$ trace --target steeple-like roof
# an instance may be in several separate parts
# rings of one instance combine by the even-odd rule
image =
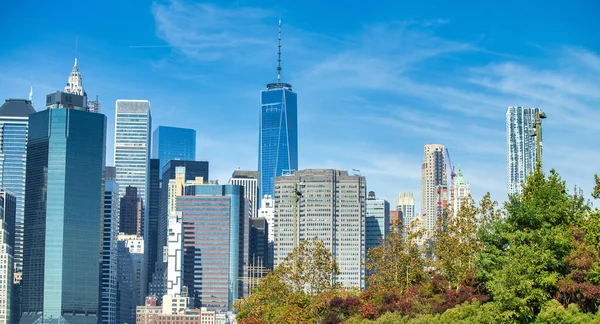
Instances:
[[[455,185],[460,186],[458,185],[462,186],[466,184],[466,182],[465,182],[461,167],[459,164],[458,166],[455,181]]]
[[[0,116],[9,117],[27,117],[31,114],[36,112],[32,105],[31,101],[24,99],[7,99],[4,104],[0,108]]]
[[[85,91],[82,84],[82,78],[78,68],[78,61],[76,56],[75,58],[74,65],[70,74],[69,73],[68,81],[63,91],[66,93],[76,94],[82,96],[86,95]]]

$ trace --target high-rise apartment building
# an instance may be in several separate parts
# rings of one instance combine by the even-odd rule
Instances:
[[[177,197],[176,210],[182,213],[184,232],[184,285],[188,287],[190,296],[195,302],[195,307],[206,307],[217,310],[231,310],[233,303],[247,293],[247,286],[243,280],[248,277],[249,228],[250,213],[249,207],[243,193],[243,187],[236,185],[203,184],[186,188],[186,195]]]
[[[275,181],[275,212],[274,231],[275,235],[274,266],[281,264],[290,252],[304,240],[310,240],[316,236],[332,254],[339,266],[339,275],[333,280],[345,287],[355,287],[364,288],[365,270],[364,266],[365,256],[366,180],[364,176],[356,175],[348,175],[347,171],[327,169],[309,169],[297,171],[290,175],[277,177]]]
[[[396,210],[399,211],[399,219],[402,225],[409,227],[414,219],[415,217],[415,200],[412,192],[402,192],[398,194],[398,198],[396,201]]]
[[[192,161],[196,159],[196,131],[192,129],[164,126],[158,126],[154,131],[152,139],[152,157],[160,160],[160,165],[161,167],[169,161],[172,160],[183,160]]]
[[[101,114],[87,112],[84,105],[84,97],[74,94],[57,92],[47,96],[47,109],[30,115],[26,174],[24,256],[22,292],[22,312],[21,323],[33,323],[37,321],[57,321],[71,323],[98,323],[100,308],[100,293],[101,217],[103,206],[103,178],[105,162],[106,117]]]
[[[102,231],[101,279],[101,323],[106,324],[117,323],[117,313],[118,309],[117,298],[117,271],[118,267],[117,258],[117,240],[119,223],[119,187],[115,180],[116,174],[115,168],[107,166],[105,170],[104,195],[104,201],[102,222],[103,226]]]
[[[257,217],[258,212],[259,194],[258,179],[259,181],[259,174],[257,171],[253,171],[235,170],[232,175],[229,181],[229,184],[233,184],[240,185],[244,187],[244,192],[245,198],[249,200],[252,218]]]
[[[150,153],[151,112],[149,100],[116,100],[116,107],[115,135],[114,154],[114,158],[117,175],[117,182],[120,187],[120,196],[125,196],[125,191],[128,186],[136,187],[138,191],[138,196],[142,198],[147,202],[146,190],[148,186],[148,173]]]
[[[508,184],[507,191],[509,195],[522,193],[521,184],[526,183],[527,177],[535,171],[537,160],[536,139],[533,135],[535,134],[535,121],[536,115],[540,110],[537,108],[529,108],[517,106],[508,107],[506,114],[507,150],[507,176]]]
[[[259,152],[258,170],[260,175],[260,186],[261,194],[273,195],[275,177],[291,172],[298,169],[298,132],[297,109],[297,94],[292,91],[292,85],[281,81],[281,22],[279,28],[279,35],[277,77],[276,82],[267,84],[266,89],[261,91],[260,98]]]
[[[18,313],[13,313],[14,308],[18,309],[14,303],[19,303],[18,296],[13,295],[13,277],[14,270],[13,259],[13,249],[15,241],[16,199],[14,195],[6,191],[0,192],[0,323],[12,323],[19,319]],[[14,287],[18,289],[18,285],[15,285]]]
[[[128,186],[125,190],[125,195],[120,200],[119,228],[119,232],[125,234],[143,236],[144,230],[143,231],[144,219],[144,206],[143,199],[138,196],[138,191],[136,187]]]
[[[467,200],[470,195],[470,184],[465,182],[461,167],[459,164],[457,171],[455,179],[454,191],[453,196],[453,200],[451,203],[453,216],[455,216],[460,209],[464,201]]]
[[[426,237],[431,237],[436,229],[438,217],[441,217],[447,207],[447,178],[444,146],[439,144],[428,144],[424,146],[424,160],[422,166],[421,191],[421,215],[425,222],[425,227],[427,231]]]
[[[29,115],[35,112],[31,101],[22,99],[8,99],[0,108],[0,188],[4,188],[11,191],[15,195],[16,199],[15,244],[13,248],[15,272],[17,277],[21,275],[23,256],[23,239],[25,196],[25,180]]]
[[[194,161],[172,160],[163,165],[162,172],[160,195],[160,206],[158,224],[158,231],[157,254],[155,268],[150,287],[150,294],[159,297],[159,302],[166,293],[166,282],[167,278],[166,267],[166,259],[164,253],[164,248],[167,244],[168,222],[170,211],[174,211],[175,196],[171,192],[170,180],[175,180],[177,176],[177,169],[183,167],[179,172],[184,172],[183,183],[190,181],[195,183],[198,178],[202,178],[206,181],[209,175],[209,163],[205,161]]]
[[[273,262],[274,260],[274,242],[275,238],[274,231],[274,219],[275,205],[273,197],[270,195],[264,195],[261,201],[261,206],[258,212],[259,218],[264,218],[267,223],[268,237],[268,243],[267,262],[266,266],[269,270],[274,268]]]
[[[377,199],[374,192],[370,190],[366,203],[365,237],[366,251],[367,253],[370,248],[379,246],[382,240],[386,238],[389,234],[390,226],[390,206],[389,202],[383,199]]]

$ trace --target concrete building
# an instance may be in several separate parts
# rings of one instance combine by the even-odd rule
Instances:
[[[249,227],[250,213],[248,203],[243,194],[243,187],[236,185],[219,185],[214,183],[186,187],[186,195],[177,197],[176,210],[182,214],[184,231],[184,285],[188,287],[190,296],[194,302],[194,307],[207,307],[214,310],[231,310],[235,301],[247,294],[247,284],[244,284],[244,278],[248,277]]]
[[[184,266],[183,259],[184,243],[183,236],[183,221],[181,213],[174,213],[169,216],[168,238],[167,247],[168,252],[166,256],[167,258],[167,291],[166,296],[181,296],[183,285],[183,264]]]
[[[130,235],[143,236],[144,230],[143,231],[144,219],[144,203],[142,198],[138,196],[138,191],[136,187],[128,186],[125,190],[125,195],[120,200],[120,211],[119,232]]]
[[[144,281],[146,268],[146,263],[144,251],[145,244],[143,238],[139,236],[119,233],[117,240],[118,248],[117,252],[118,256],[118,290],[119,298],[118,302],[119,308],[119,319],[120,323],[133,323],[135,320],[136,307],[144,304],[146,293],[146,286]]]
[[[259,188],[258,184],[259,178],[259,173],[256,171],[251,171],[237,170],[233,172],[228,184],[240,185],[244,187],[244,192],[245,198],[249,200],[250,204],[251,212],[251,217],[253,218],[257,217],[258,213],[259,195]]]
[[[370,190],[366,203],[365,237],[366,251],[368,254],[368,250],[373,247],[379,246],[382,240],[386,238],[389,234],[390,228],[390,206],[389,202],[383,199],[377,199],[374,192]]]
[[[117,241],[119,222],[119,187],[115,180],[116,172],[115,167],[106,167],[105,171],[104,194],[104,201],[102,222],[103,226],[102,231],[101,279],[101,323],[107,324],[116,323],[118,307],[117,302],[117,272],[118,268]]]
[[[526,182],[528,176],[532,174],[535,170],[537,161],[536,138],[531,135],[535,134],[535,121],[536,113],[541,111],[537,108],[529,108],[517,106],[508,107],[506,115],[507,153],[507,180],[508,182],[507,191],[509,195],[516,194],[520,194],[522,191],[521,185]]]
[[[398,198],[396,201],[396,209],[399,213],[398,216],[400,221],[403,226],[410,227],[411,224],[415,217],[415,200],[412,192],[402,192],[398,194]]]
[[[451,202],[452,210],[452,216],[456,216],[462,205],[465,200],[467,200],[470,195],[470,184],[465,182],[461,167],[459,164],[457,171],[455,179],[455,184],[454,188],[453,201]]]
[[[340,274],[333,280],[347,288],[354,287],[364,288],[365,270],[364,266],[365,256],[366,180],[364,176],[356,175],[348,175],[348,171],[327,169],[309,169],[295,172],[291,175],[277,177],[275,181],[275,212],[274,231],[275,235],[274,262],[275,267],[284,261],[289,253],[304,240],[309,240],[315,237],[323,241],[325,247],[329,249],[337,261]]]
[[[439,144],[428,144],[424,146],[424,158],[422,166],[421,191],[421,214],[424,221],[427,232],[426,237],[431,237],[435,231],[438,217],[442,216],[447,207],[448,198],[447,197],[448,190],[447,181],[447,177],[444,146]]]
[[[16,277],[20,277],[22,271],[23,249],[24,212],[25,204],[25,180],[29,115],[36,112],[33,107],[32,98],[32,94],[30,94],[30,100],[20,99],[8,99],[0,108],[0,188],[4,188],[14,193],[17,201],[15,228],[14,263]]]
[[[175,180],[177,176],[177,169],[183,167],[180,172],[184,172],[183,176],[180,176],[180,186],[179,195],[183,194],[181,187],[186,185],[186,182],[191,181],[191,184],[198,183],[200,179],[207,180],[209,175],[209,163],[205,161],[194,161],[172,160],[163,165],[162,172],[160,194],[160,201],[157,237],[158,237],[155,269],[149,289],[151,295],[158,296],[160,304],[162,298],[166,293],[166,284],[167,276],[166,269],[167,265],[164,253],[167,245],[168,223],[169,216],[175,212],[176,194],[170,180]]]
[[[264,195],[261,201],[261,206],[258,212],[259,217],[265,219],[267,223],[268,235],[268,243],[267,262],[266,266],[269,270],[274,268],[273,261],[274,263],[274,242],[275,238],[274,229],[274,219],[275,205],[274,200],[271,195]]]
[[[24,257],[22,292],[22,312],[21,323],[33,323],[37,321],[62,321],[70,323],[98,323],[100,306],[100,291],[101,219],[103,207],[103,180],[105,160],[106,116],[87,112],[84,105],[84,97],[74,94],[56,92],[47,96],[47,109],[30,115],[26,175]]]
[[[96,113],[100,113],[101,107],[101,103],[98,98],[98,96],[96,96],[96,98],[97,99],[88,101],[87,106],[88,111],[91,112]]]

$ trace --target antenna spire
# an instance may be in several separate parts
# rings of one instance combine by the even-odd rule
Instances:
[[[279,83],[281,80],[281,69],[282,71],[281,64],[281,19],[279,19],[278,28],[278,57],[277,76],[277,82]]]
[[[78,35],[76,35],[76,41],[75,56],[75,61],[74,66],[77,66],[78,50]]]

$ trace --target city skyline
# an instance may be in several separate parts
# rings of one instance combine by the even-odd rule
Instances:
[[[536,13],[538,19],[553,19],[553,24],[544,24],[544,32],[534,24],[517,30],[500,18],[512,8],[505,8],[485,22],[440,5],[421,11],[403,4],[386,4],[378,9],[370,8],[355,23],[356,10],[333,17],[331,22],[310,26],[311,19],[302,18],[307,9],[298,4],[267,10],[268,4],[254,9],[245,3],[230,7],[207,4],[197,5],[176,1],[169,3],[155,3],[150,7],[123,5],[113,9],[113,19],[139,10],[141,22],[125,36],[110,40],[117,32],[110,29],[103,38],[96,29],[109,27],[101,22],[86,22],[76,31],[45,23],[48,7],[42,3],[28,14],[41,19],[22,31],[14,30],[7,38],[7,51],[0,55],[0,94],[1,98],[26,97],[33,82],[37,110],[42,110],[43,96],[64,86],[66,71],[71,71],[77,34],[79,39],[78,63],[89,98],[99,95],[109,122],[108,139],[113,138],[114,104],[117,99],[130,98],[149,100],[152,104],[155,124],[197,129],[198,160],[211,161],[213,178],[225,184],[232,171],[239,167],[246,170],[255,170],[259,102],[258,93],[268,81],[275,81],[277,21],[282,16],[284,81],[291,83],[299,94],[299,164],[302,168],[330,168],[359,169],[369,180],[369,189],[392,202],[399,191],[411,191],[420,206],[420,168],[423,144],[438,143],[448,148],[455,163],[460,165],[476,199],[491,190],[493,199],[506,200],[506,152],[504,114],[508,106],[540,107],[549,115],[544,124],[544,167],[557,169],[566,180],[590,192],[594,167],[588,162],[598,158],[597,144],[579,141],[594,132],[600,69],[599,47],[594,37],[577,36],[580,24],[598,26],[589,8],[569,8],[570,15],[560,16],[558,7],[539,14],[539,2],[520,4],[515,19]],[[67,50],[72,43],[73,51],[40,52],[36,50],[58,39]],[[314,12],[315,17],[325,17],[334,8],[327,4]],[[222,41],[217,31],[223,27],[230,40],[215,47],[212,41]],[[20,4],[11,4],[7,13],[23,11]],[[475,4],[471,11],[490,9],[490,5]],[[187,45],[182,47],[139,48],[145,46]],[[232,130],[226,134],[217,132],[224,124]],[[254,54],[249,61],[237,52]],[[504,32],[493,31],[499,24],[503,24]],[[107,154],[107,164],[112,165],[112,154]],[[114,151],[110,139],[107,152]],[[181,36],[192,33],[186,42]],[[255,26],[250,32],[243,25]],[[221,88],[221,81],[231,83]],[[185,19],[194,16],[207,19]]]

